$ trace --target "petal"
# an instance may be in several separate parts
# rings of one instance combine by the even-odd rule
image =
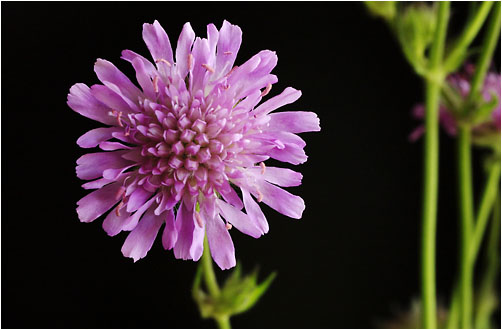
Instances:
[[[265,216],[259,205],[257,204],[246,189],[242,188],[241,189],[243,196],[244,204],[246,212],[251,220],[255,222],[258,227],[266,234],[269,230],[269,226]]]
[[[178,238],[173,250],[176,258],[186,260],[192,260],[197,261],[201,257],[203,250],[204,228],[199,227],[195,222],[194,213],[194,209],[187,209],[184,203],[181,203],[176,216],[176,225],[178,229]]]
[[[127,231],[131,231],[132,230],[137,226],[138,222],[147,209],[152,205],[156,198],[156,196],[155,196],[145,203],[130,217],[122,224],[122,226],[121,230]]]
[[[144,57],[130,50],[123,50],[121,54],[121,58],[131,63],[132,64],[135,59],[139,59],[142,62],[145,69],[147,73],[151,78],[155,75],[156,69],[154,65]]]
[[[273,158],[281,161],[290,163],[296,165],[306,162],[308,158],[303,149],[294,144],[286,143],[283,145],[286,146],[282,149],[275,148],[267,151],[266,154]]]
[[[207,39],[196,38],[194,43],[192,52],[194,59],[192,74],[192,93],[200,89],[203,89],[208,76],[212,73],[202,66],[209,63],[210,53],[209,45]]]
[[[251,174],[253,177],[260,178],[277,185],[285,187],[297,186],[301,184],[302,174],[291,170],[286,168],[270,167],[266,167],[264,170],[260,167],[247,168],[247,173]]]
[[[81,222],[90,222],[94,220],[110,209],[113,205],[117,203],[121,196],[117,194],[121,188],[121,183],[117,182],[103,187],[100,189],[92,192],[81,199],[77,203],[78,206],[77,209],[78,216]]]
[[[107,178],[102,178],[92,181],[88,182],[82,185],[83,188],[86,189],[98,189],[109,183],[110,183],[116,180],[105,179]]]
[[[235,252],[234,245],[227,229],[222,219],[218,215],[214,218],[206,219],[206,229],[210,251],[213,259],[219,267],[223,270],[231,268],[236,265]]]
[[[236,69],[228,78],[228,83],[230,87],[227,92],[235,94],[235,98],[238,99],[246,97],[257,89],[265,88],[269,84],[273,84],[277,82],[277,76],[270,74],[270,73],[277,63],[277,57],[275,53],[267,50],[264,50],[254,56],[245,63]]]
[[[97,128],[89,131],[80,137],[77,141],[78,145],[83,148],[91,148],[95,147],[102,142],[112,138],[112,133],[117,132],[121,130],[121,128],[113,127],[100,127],[102,128]]]
[[[102,226],[106,233],[110,236],[114,236],[121,232],[125,224],[131,220],[132,216],[130,213],[126,212],[125,208],[123,208],[118,212],[118,216],[116,210],[112,210],[107,216],[103,222]]]
[[[252,191],[255,197],[261,193],[262,201],[269,206],[275,210],[291,218],[300,219],[305,208],[305,204],[302,198],[298,196],[292,194],[281,188],[280,188],[263,180],[261,181],[256,181],[257,185],[258,191]]]
[[[124,167],[132,164],[132,162],[123,158],[122,159],[122,155],[128,151],[119,150],[121,151],[92,153],[86,154],[77,159],[77,165],[76,169],[77,177],[84,180],[91,180],[99,177],[103,175],[103,171],[107,169],[115,169]]]
[[[247,215],[236,208],[225,202],[220,199],[219,198],[216,202],[221,212],[220,213],[226,220],[228,222],[235,226],[237,229],[243,233],[253,237],[258,238],[264,233],[262,229],[257,226],[258,225],[249,219],[248,215]]]
[[[270,112],[279,108],[285,105],[295,102],[301,95],[301,91],[295,89],[288,86],[282,93],[268,100],[255,109],[252,113],[255,115],[261,115],[270,113]]]
[[[184,79],[188,72],[188,56],[190,53],[191,48],[195,38],[195,34],[189,22],[184,24],[182,31],[178,40],[176,51],[176,63],[177,71],[182,80]]]
[[[108,86],[100,85],[95,85],[91,86],[91,92],[94,97],[98,100],[106,105],[111,110],[120,111],[127,114],[128,113],[139,112],[139,108],[131,100],[127,99],[121,94],[119,90],[116,86],[112,88],[112,84],[109,83]],[[114,119],[114,125],[118,125],[117,119],[115,115],[107,115]]]
[[[95,73],[97,74],[98,78],[104,85],[108,86],[110,83],[118,87],[124,96],[131,100],[136,101],[143,93],[130,81],[128,77],[115,67],[111,62],[101,59],[97,59],[94,68]]]
[[[151,248],[163,222],[162,217],[154,215],[153,207],[149,209],[135,228],[127,237],[121,250],[124,256],[133,258],[134,262],[146,256],[147,253]]]
[[[149,198],[152,194],[152,192],[150,192],[139,186],[133,192],[129,197],[129,199],[127,203],[127,212],[133,212],[140,208]]]
[[[90,88],[87,85],[80,83],[71,86],[67,99],[67,103],[69,107],[78,113],[88,118],[110,125],[116,125],[117,123],[116,118],[109,115],[110,108],[95,98],[91,92]]]
[[[217,53],[215,71],[222,76],[229,72],[231,70],[234,63],[242,41],[242,32],[240,28],[236,25],[231,24],[225,20],[219,32],[219,37],[217,45]]]
[[[156,60],[162,59],[166,60],[171,63],[173,63],[173,54],[171,45],[168,36],[163,28],[156,19],[152,25],[147,23],[143,24],[143,38],[155,62]]]
[[[144,62],[140,58],[136,58],[132,60],[132,64],[136,72],[136,77],[138,82],[143,90],[146,97],[150,99],[155,99],[155,94],[152,80],[150,75],[145,66]]]
[[[229,181],[224,181],[220,188],[218,188],[218,191],[225,200],[227,202],[240,210],[244,207],[242,201],[238,195],[228,182]]]
[[[270,115],[270,120],[268,124],[267,130],[280,131],[285,131],[293,133],[311,132],[316,131],[320,131],[319,119],[316,113],[310,112],[294,111],[296,112],[284,112],[274,113]]]
[[[173,248],[176,242],[178,237],[178,233],[176,229],[174,214],[173,210],[171,209],[163,213],[162,216],[165,217],[165,226],[162,237],[162,244],[164,248],[164,249],[169,250]]]

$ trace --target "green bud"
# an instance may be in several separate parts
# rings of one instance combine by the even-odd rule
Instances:
[[[415,70],[420,75],[424,75],[426,70],[426,52],[433,40],[434,34],[436,27],[436,5],[431,6],[427,4],[420,3],[406,6],[403,11],[398,14],[396,18],[396,30],[399,41],[406,57]]]
[[[193,297],[199,307],[202,318],[212,318],[217,319],[223,317],[228,317],[245,312],[251,308],[257,303],[261,296],[265,293],[276,276],[275,272],[271,274],[262,282],[258,284],[258,269],[247,275],[242,275],[240,263],[238,263],[231,275],[227,279],[222,288],[220,294],[216,297],[212,297],[201,288],[201,279],[203,270],[201,266],[198,267],[193,286]]]
[[[395,17],[397,12],[397,1],[365,1],[364,3],[371,14],[375,16],[380,17],[388,21],[392,21]]]

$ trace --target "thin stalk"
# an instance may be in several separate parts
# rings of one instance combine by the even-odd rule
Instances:
[[[471,86],[468,97],[468,106],[472,106],[473,101],[477,98],[481,90],[490,62],[493,57],[493,53],[498,42],[500,33],[501,3],[497,1],[494,5],[485,36],[483,41],[480,55],[476,64],[475,72],[471,82]]]
[[[422,243],[421,268],[423,324],[424,328],[437,328],[436,304],[436,276],[435,271],[437,204],[439,153],[439,125],[438,116],[441,87],[444,77],[441,68],[441,64],[443,57],[447,26],[448,26],[450,2],[440,2],[439,5],[437,25],[431,50],[429,76],[426,82],[426,93],[425,98],[426,110],[425,121],[424,166],[423,208],[422,223]]]
[[[218,297],[220,293],[220,289],[216,279],[212,263],[212,259],[207,238],[207,234],[204,238],[204,248],[202,257],[203,273],[203,277],[207,288],[211,296],[214,298]]]
[[[476,219],[474,230],[471,243],[470,254],[471,261],[475,264],[484,234],[485,233],[490,214],[493,208],[496,197],[497,194],[500,176],[500,163],[497,162],[492,165],[489,171],[487,180],[482,197],[481,202]]]
[[[460,36],[457,40],[451,51],[447,57],[445,61],[445,67],[448,72],[454,69],[453,66],[457,63],[461,61],[461,58],[465,56],[467,49],[479,32],[488,15],[493,4],[490,0],[482,3],[477,10],[477,11],[468,22],[465,27]]]
[[[458,329],[459,327],[460,305],[460,296],[458,284],[456,283],[453,290],[452,299],[450,303],[450,307],[447,320],[446,327],[448,329]]]
[[[460,287],[461,313],[460,324],[462,328],[471,328],[472,314],[472,296],[473,292],[472,281],[473,271],[472,273],[473,264],[470,257],[470,248],[473,224],[474,220],[472,184],[471,149],[471,127],[466,125],[459,127],[458,142],[458,149],[459,197],[461,230],[460,273],[459,281]]]
[[[216,320],[217,323],[219,328],[222,329],[231,329],[231,327],[230,320],[228,316],[223,316],[216,318]]]
[[[475,328],[491,328],[491,317],[497,305],[496,289],[495,289],[494,285],[496,281],[497,275],[500,270],[500,216],[500,192],[497,187],[497,198],[493,208],[493,214],[490,231],[488,238],[485,260],[486,260],[486,269],[481,279],[481,283],[478,298],[478,306],[475,317]]]

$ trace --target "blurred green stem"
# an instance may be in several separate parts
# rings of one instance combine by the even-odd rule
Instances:
[[[426,100],[424,158],[424,175],[422,229],[422,244],[421,269],[423,324],[424,328],[437,328],[436,303],[435,258],[437,210],[438,176],[439,154],[439,121],[438,116],[441,87],[444,77],[441,66],[443,57],[450,6],[450,2],[440,2],[437,19],[437,25],[431,50],[429,73],[426,83]]]
[[[460,36],[457,40],[448,56],[445,61],[445,67],[447,71],[454,70],[455,63],[459,63],[466,53],[467,49],[477,35],[488,15],[493,4],[491,1],[487,1],[480,4],[476,12],[468,22],[465,27]]]
[[[458,143],[458,154],[459,194],[460,218],[461,249],[460,254],[460,274],[459,278],[460,292],[460,298],[461,302],[460,307],[461,314],[460,324],[462,328],[471,328],[472,310],[472,295],[473,289],[472,287],[473,263],[470,257],[470,244],[474,219],[472,184],[471,151],[471,128],[469,125],[459,126]]]
[[[207,235],[204,238],[204,250],[201,261],[203,267],[202,271],[205,284],[209,293],[214,300],[220,295],[220,289],[214,272],[212,259],[208,242]],[[220,329],[231,329],[230,320],[228,316],[223,316],[215,317],[215,321]]]
[[[485,262],[486,260],[486,268],[481,280],[478,298],[478,305],[475,317],[475,327],[480,329],[483,328],[491,328],[491,317],[497,305],[497,301],[495,284],[497,275],[500,270],[500,225],[501,218],[500,191],[497,184],[496,202],[494,204],[492,221],[487,244]]]

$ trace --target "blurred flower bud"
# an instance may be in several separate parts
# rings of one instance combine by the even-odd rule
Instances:
[[[364,1],[365,4],[370,13],[375,16],[380,17],[388,21],[392,21],[395,17],[397,12],[397,1]]]

